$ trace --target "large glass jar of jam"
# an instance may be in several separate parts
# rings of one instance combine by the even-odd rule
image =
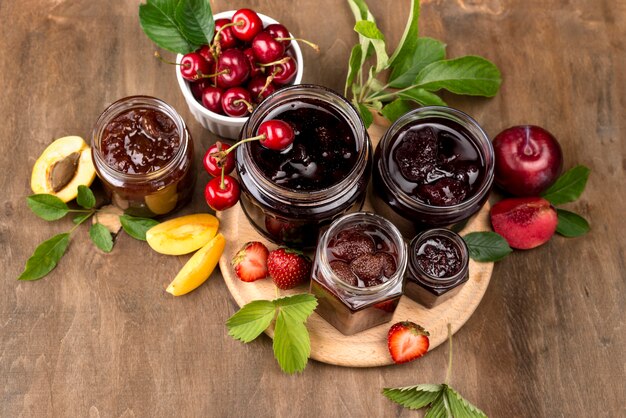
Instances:
[[[467,246],[463,239],[456,233],[447,229],[439,228],[426,231],[418,235],[410,242],[408,250],[408,265],[406,271],[406,277],[405,294],[412,299],[426,307],[431,308],[456,295],[469,278],[469,254]]]
[[[182,118],[172,107],[159,99],[147,96],[131,96],[119,100],[109,106],[100,116],[93,130],[92,147],[92,155],[96,171],[113,203],[129,215],[147,217],[164,215],[178,209],[191,199],[196,176],[194,165],[194,151],[192,139]]]
[[[402,295],[403,279],[407,261],[407,254],[403,238],[397,228],[387,220],[375,214],[364,212],[359,212],[345,215],[333,222],[330,227],[321,237],[316,250],[311,279],[311,291],[318,299],[317,313],[345,335],[351,335],[383,323],[390,321]]]
[[[274,242],[302,248],[312,248],[316,243],[320,228],[327,226],[335,219],[343,214],[360,210],[364,201],[367,185],[371,171],[371,143],[364,125],[357,112],[345,98],[326,88],[314,85],[298,85],[282,89],[265,99],[253,112],[240,133],[242,138],[255,136],[261,122],[271,119],[285,120],[294,127],[295,141],[286,151],[278,152],[264,148],[258,141],[249,142],[238,147],[236,156],[238,173],[242,191],[240,203],[251,224],[262,234]]]
[[[487,199],[493,183],[494,159],[493,147],[487,135],[474,119],[460,111],[446,107],[433,106],[420,108],[403,115],[386,132],[377,147],[374,159],[373,184],[373,204],[376,210],[399,227],[408,240],[418,232],[432,227],[451,227],[459,230],[465,222],[480,209]]]

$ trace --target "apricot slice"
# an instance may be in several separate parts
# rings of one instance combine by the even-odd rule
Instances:
[[[219,232],[215,237],[193,255],[182,268],[166,290],[169,293],[175,296],[183,295],[190,292],[195,289],[208,279],[215,268],[223,252],[225,245],[225,237]]]
[[[66,136],[56,140],[47,147],[36,161],[31,175],[31,188],[35,194],[44,193],[54,195],[66,202],[76,198],[79,185],[90,186],[97,175],[92,161],[90,148],[80,136]]]
[[[193,214],[172,219],[157,225],[148,230],[146,234],[146,239],[151,248],[158,253],[170,255],[179,255],[191,253],[206,245],[215,235],[219,226],[219,221],[215,216],[208,214]]]

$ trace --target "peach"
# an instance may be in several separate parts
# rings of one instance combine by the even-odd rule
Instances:
[[[195,251],[204,246],[215,236],[219,226],[219,220],[213,215],[203,213],[183,216],[166,221],[155,226],[149,229],[146,234],[146,241],[153,250],[162,254],[173,255],[182,255]]]
[[[529,197],[527,198],[511,198],[502,200],[493,206],[490,213],[494,231],[504,237],[512,248],[521,249],[530,249],[541,245],[548,241],[555,233],[558,221],[556,211],[547,200],[539,197]]]

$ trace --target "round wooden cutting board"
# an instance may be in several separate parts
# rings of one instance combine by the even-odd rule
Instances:
[[[470,260],[469,271],[471,276],[458,294],[432,309],[427,309],[403,295],[394,315],[392,321],[351,336],[343,335],[321,317],[315,313],[309,318],[307,324],[311,341],[311,358],[326,363],[350,367],[372,367],[393,364],[387,347],[387,331],[393,323],[404,320],[410,320],[421,325],[430,332],[430,351],[447,339],[447,323],[451,324],[453,333],[462,327],[478,306],[488,286],[493,268],[493,263],[478,263]],[[276,298],[276,290],[271,279],[260,280],[252,283],[243,282],[236,275],[231,265],[231,258],[247,241],[261,241],[271,250],[277,247],[258,233],[248,221],[239,204],[231,209],[217,213],[221,223],[220,229],[228,239],[225,249],[219,263],[222,274],[230,292],[238,305],[242,306],[252,301],[262,299],[271,300]],[[489,202],[480,211],[466,226],[461,235],[471,232],[489,230]],[[281,291],[281,296],[309,292],[308,284],[286,291]],[[375,126],[369,131],[375,145],[382,128]],[[367,198],[363,210],[374,212]],[[272,326],[265,332],[271,337],[273,333]]]

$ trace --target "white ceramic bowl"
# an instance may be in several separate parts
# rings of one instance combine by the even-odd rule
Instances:
[[[205,128],[222,137],[233,139],[237,138],[243,125],[247,121],[248,117],[230,117],[225,115],[221,115],[210,111],[194,98],[188,83],[182,76],[177,66],[176,69],[176,74],[179,86],[188,106],[190,111],[198,122]],[[298,65],[295,78],[292,84],[300,84],[303,76],[303,59],[301,49],[296,41],[291,41],[291,47]],[[235,12],[234,10],[214,14],[214,19],[231,18]],[[279,23],[275,20],[262,14],[258,14],[262,21],[264,27],[270,24]],[[184,55],[178,54],[176,60],[179,64]]]

